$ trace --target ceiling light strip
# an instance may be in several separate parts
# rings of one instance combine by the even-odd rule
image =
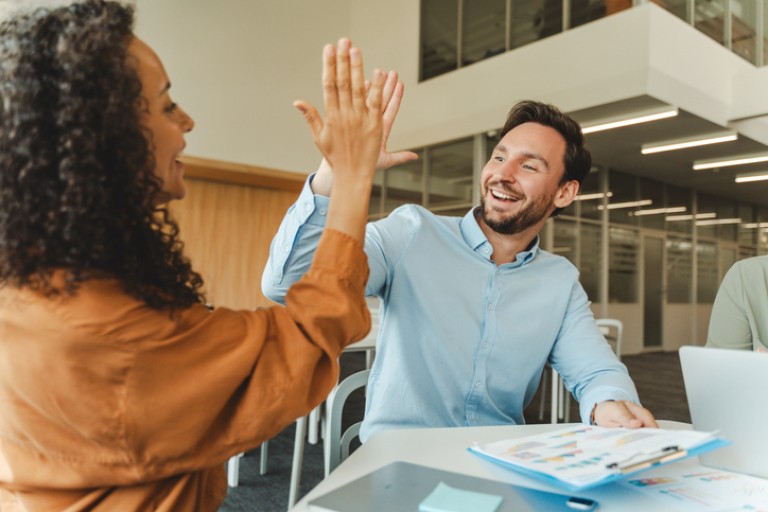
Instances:
[[[712,219],[716,217],[716,213],[712,212],[704,213],[681,215],[673,215],[665,217],[665,220],[669,222],[682,221],[696,220],[703,219]]]
[[[643,216],[660,214],[667,213],[677,213],[684,212],[688,209],[683,206],[678,207],[671,207],[652,209],[640,210],[632,212],[628,212],[628,215],[633,216]]]
[[[758,153],[760,154],[755,154],[732,157],[728,159],[694,161],[693,166],[693,170],[702,170],[739,165],[744,165],[768,161],[768,154],[764,153]]]
[[[740,224],[743,220],[740,218],[723,218],[721,219],[699,220],[698,219],[695,223],[696,226],[727,225],[725,224]]]
[[[594,193],[577,195],[574,199],[578,201],[588,200],[601,199],[605,197],[609,198],[613,196],[613,192],[608,192],[606,193]]]
[[[718,134],[710,134],[703,137],[691,138],[680,140],[664,142],[659,142],[641,146],[641,154],[651,154],[668,151],[690,148],[738,140],[738,134],[731,132],[722,132]]]
[[[604,122],[589,126],[582,127],[582,133],[586,134],[613,129],[648,122],[664,119],[677,116],[679,112],[677,108],[673,108],[665,107],[664,110],[658,111],[658,110],[651,113],[643,114],[633,117],[611,121]]]
[[[735,183],[746,183],[758,181],[768,180],[768,171],[760,171],[762,172],[753,173],[737,174],[735,177]]]
[[[608,209],[608,210],[628,208],[636,207],[641,206],[646,206],[652,204],[652,199],[645,199],[643,200],[632,201],[626,202],[613,203],[606,205],[598,205],[597,208],[599,210]]]

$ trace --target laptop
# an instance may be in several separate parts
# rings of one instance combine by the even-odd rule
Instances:
[[[709,467],[768,478],[768,438],[765,433],[768,422],[768,354],[749,351],[690,346],[683,346],[679,351],[685,387],[693,428],[702,431],[719,431],[721,437],[732,442],[732,444],[700,456],[700,463]]]
[[[495,512],[588,511],[597,509],[597,502],[588,498],[564,495],[519,487],[508,484],[436,469],[406,462],[393,462],[326,494],[312,500],[308,504],[308,510],[315,512],[369,512],[420,511],[420,505],[438,486],[441,482],[453,488],[501,497],[501,502]]]

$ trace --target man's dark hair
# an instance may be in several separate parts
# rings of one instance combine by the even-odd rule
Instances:
[[[560,184],[575,180],[581,185],[591,169],[591,155],[584,145],[584,138],[578,123],[552,105],[530,100],[520,101],[513,106],[508,115],[505,124],[500,133],[499,140],[505,136],[508,132],[518,126],[528,122],[536,123],[553,128],[563,137],[566,143],[564,158],[564,174],[561,180]],[[558,213],[563,209],[557,209],[553,212],[553,216]]]
[[[117,278],[127,292],[156,309],[186,307],[202,300],[202,280],[183,256],[179,230],[166,207],[158,207],[162,184],[154,175],[155,159],[149,132],[141,125],[141,113],[146,107],[135,65],[127,56],[127,47],[133,37],[134,9],[118,2],[102,0],[81,0],[62,7],[21,11],[0,24],[0,284],[8,286],[27,286],[51,296],[64,292],[73,294],[81,283],[92,278]],[[64,270],[64,285],[53,284],[53,273]]]

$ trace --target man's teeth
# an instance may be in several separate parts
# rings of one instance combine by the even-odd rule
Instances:
[[[507,195],[497,191],[492,190],[491,193],[493,196],[499,199],[508,200],[513,200],[516,199],[512,196]]]

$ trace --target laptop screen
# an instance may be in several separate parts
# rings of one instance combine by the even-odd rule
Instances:
[[[733,441],[731,445],[701,456],[700,460],[702,464],[710,467],[768,478],[768,437],[765,432],[768,421],[768,354],[746,351],[704,347],[684,346],[679,351],[685,387],[693,428],[702,431],[720,431],[720,437]]]

